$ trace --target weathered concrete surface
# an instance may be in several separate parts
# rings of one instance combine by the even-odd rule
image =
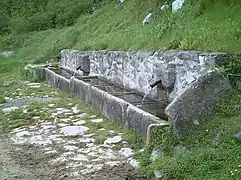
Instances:
[[[133,89],[146,94],[151,83],[161,79],[164,87],[172,90],[170,96],[170,101],[180,94],[187,86],[203,74],[202,70],[207,68],[221,60],[225,53],[204,53],[197,51],[178,51],[174,50],[166,51],[130,51],[132,52],[124,51],[88,51],[66,50],[61,51],[61,59],[60,66],[70,70],[74,72],[76,67],[83,59],[87,55],[90,59],[90,75],[95,75],[102,76],[106,79],[120,84],[131,89]],[[156,87],[150,91],[149,96],[154,98],[158,97],[158,92]]]
[[[126,87],[133,89],[142,93],[147,93],[151,83],[161,79],[163,87],[168,91],[168,99],[170,104],[167,108],[166,111],[173,123],[175,135],[185,134],[188,128],[193,126],[193,120],[196,120],[212,113],[212,106],[229,93],[230,87],[225,77],[220,77],[215,80],[226,83],[218,88],[212,89],[210,88],[218,84],[215,83],[210,85],[209,80],[205,80],[205,77],[216,76],[212,73],[208,75],[207,72],[214,70],[214,66],[221,63],[225,59],[227,59],[227,54],[223,53],[204,53],[197,51],[179,51],[175,50],[150,52],[146,51],[134,51],[130,52],[120,51],[89,51],[63,50],[61,53],[61,60],[60,65],[68,69],[73,71],[75,66],[87,55],[90,59],[90,75],[97,75]],[[165,93],[160,88],[156,87],[150,90],[148,97],[163,99]],[[203,85],[210,87],[208,93],[206,89],[203,89]],[[221,96],[217,96],[218,92],[226,92]],[[204,104],[208,104],[208,108],[205,108]],[[203,103],[194,103],[199,100]],[[181,111],[178,104],[180,104],[182,110]],[[196,110],[200,111],[198,116]],[[192,108],[197,109],[192,112]],[[203,94],[199,97],[197,96]]]
[[[45,80],[45,73],[44,68],[50,66],[46,64],[42,64],[36,65],[29,64],[23,68],[25,69],[25,70],[30,72],[33,77],[40,80]]]
[[[66,92],[69,92],[69,88],[70,80],[60,75],[59,75],[51,70],[47,68],[44,68],[45,76],[46,81],[54,87],[58,88]]]
[[[216,71],[209,71],[205,74],[197,79],[194,83],[190,84],[182,94],[177,97],[167,106],[166,111],[167,115],[172,119],[173,125],[173,133],[179,136],[188,133],[190,129],[197,125],[198,120],[204,117],[212,114],[213,105],[214,105],[223,98],[230,92],[231,88],[228,81],[223,76],[220,72]]]
[[[70,83],[70,89],[73,97],[85,100],[89,104],[97,109],[102,112],[105,117],[118,121],[122,123],[127,127],[145,136],[147,129],[150,124],[156,124],[160,123],[164,124],[169,125],[169,123],[154,116],[132,105],[125,101],[106,92],[94,87],[87,83],[81,80],[75,78],[71,78]]]

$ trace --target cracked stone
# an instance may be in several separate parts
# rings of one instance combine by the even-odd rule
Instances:
[[[87,157],[85,155],[79,154],[74,157],[70,159],[72,160],[77,161],[89,161]]]
[[[86,123],[86,121],[85,120],[81,120],[76,122],[72,123],[75,125],[82,125]]]
[[[104,144],[116,144],[121,142],[122,141],[122,137],[120,136],[115,136],[111,138],[106,138],[108,139],[104,141]]]
[[[73,151],[78,149],[78,147],[74,146],[67,145],[69,146],[64,146],[63,149],[67,151]]]
[[[99,123],[103,122],[103,119],[94,119],[89,121],[91,121],[91,122],[95,123]]]
[[[11,112],[16,110],[20,108],[16,107],[10,107],[8,108],[4,108],[2,111],[5,113],[11,113]]]
[[[121,151],[120,149],[119,154],[124,155],[122,156],[128,157],[132,156],[134,154],[132,149],[130,148],[121,148]]]
[[[61,131],[60,132],[64,134],[66,136],[72,136],[83,135],[85,131],[89,130],[89,128],[84,126],[68,126],[61,128]]]

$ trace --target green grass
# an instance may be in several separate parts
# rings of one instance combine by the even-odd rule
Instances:
[[[199,128],[194,131],[191,131],[188,136],[182,137],[176,137],[171,133],[171,128],[167,128],[163,130],[159,130],[155,133],[150,146],[142,153],[137,154],[137,158],[141,161],[142,170],[152,178],[154,170],[160,170],[168,174],[170,178],[184,180],[193,180],[211,179],[215,180],[218,179],[223,180],[240,179],[241,173],[241,167],[238,166],[241,164],[241,142],[237,141],[235,137],[235,134],[241,131],[241,119],[240,115],[241,109],[241,93],[234,92],[231,96],[216,105],[215,110],[215,115],[209,118],[203,119],[200,123]],[[160,158],[155,162],[150,162],[150,155],[154,147],[158,147],[164,150],[165,156]],[[182,145],[188,150],[180,154],[175,153],[175,147]]]

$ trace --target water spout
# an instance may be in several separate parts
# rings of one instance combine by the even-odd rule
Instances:
[[[153,88],[159,84],[163,85],[162,84],[162,80],[159,80],[155,82],[150,85],[151,88]]]
[[[160,84],[162,87],[160,87],[164,89],[163,85],[162,84],[162,80],[159,80],[155,82],[150,85],[147,90],[143,97],[142,101],[140,105],[137,105],[137,107],[143,107],[141,106],[145,103],[144,102],[151,90],[151,89]]]
[[[151,86],[149,87],[148,88],[146,92],[143,97],[142,101],[140,105],[137,105],[138,109],[140,107],[142,107],[142,105],[143,105],[145,100],[150,92],[152,88]]]

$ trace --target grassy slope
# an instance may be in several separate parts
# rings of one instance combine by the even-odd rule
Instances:
[[[215,3],[215,5],[207,4],[208,0],[203,0],[203,6],[198,3],[191,6],[187,4],[182,11],[175,14],[163,14],[157,10],[158,5],[157,1],[152,0],[144,1],[136,0],[126,1],[123,7],[114,8],[115,2],[108,4],[97,10],[91,15],[81,16],[74,25],[60,29],[54,29],[18,35],[7,35],[0,37],[0,50],[11,48],[17,53],[12,57],[6,58],[0,57],[0,66],[1,80],[10,78],[14,78],[21,75],[21,69],[25,64],[33,62],[41,62],[56,57],[60,50],[65,48],[84,49],[82,50],[95,49],[134,50],[141,49],[146,50],[169,49],[178,49],[212,51],[217,51],[238,52],[241,48],[241,13],[240,9],[241,5],[232,0],[233,5],[225,3],[224,0]],[[236,113],[231,113],[240,111],[240,107],[241,101],[240,94],[235,94],[232,98],[220,105],[215,116],[202,122],[198,131],[192,134],[192,137],[188,137],[181,139],[177,139],[171,135],[170,129],[163,133],[157,133],[154,139],[155,146],[158,145],[167,149],[168,156],[158,161],[154,166],[150,167],[148,158],[153,145],[140,156],[143,166],[143,170],[152,172],[155,169],[162,169],[178,179],[238,179],[241,175],[237,164],[241,163],[240,144],[234,140],[233,134],[241,128],[241,122]],[[185,154],[179,157],[173,157],[172,150],[176,144],[181,144],[188,148],[190,154]],[[153,9],[155,13],[155,20],[153,24],[146,26],[142,26],[142,21],[148,9]],[[220,136],[220,142],[218,146],[213,146],[213,140],[216,136]],[[231,175],[231,171],[235,171],[234,175]]]
[[[229,180],[233,179],[238,180],[241,176],[241,143],[234,138],[234,135],[241,130],[241,117],[239,116],[241,108],[241,93],[233,94],[226,100],[216,106],[216,114],[212,117],[204,119],[200,122],[200,127],[195,131],[191,132],[189,136],[179,138],[172,136],[171,129],[161,130],[157,131],[149,147],[144,152],[137,155],[138,158],[141,162],[143,171],[150,175],[151,178],[154,170],[160,170],[167,173],[174,179],[183,180],[181,179],[190,180],[210,180],[208,179],[217,180]],[[164,151],[165,157],[160,158],[152,164],[150,160],[150,155],[154,146]],[[183,146],[187,149],[180,153],[176,155],[175,150],[177,146]]]

